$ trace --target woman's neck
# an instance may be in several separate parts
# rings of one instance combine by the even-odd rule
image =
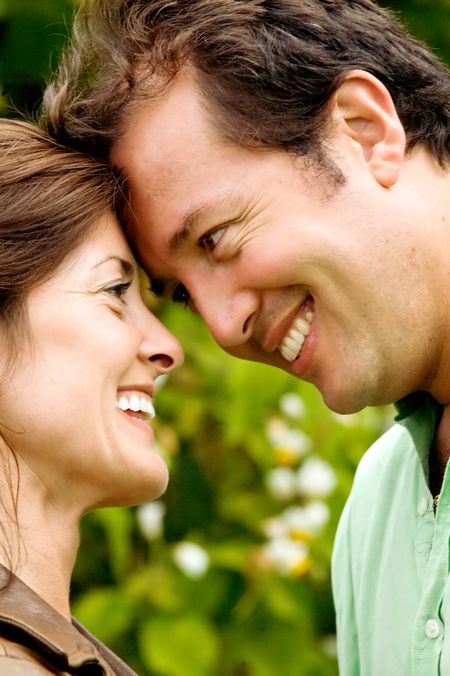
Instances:
[[[21,468],[17,504],[13,504],[12,493],[3,486],[1,492],[2,512],[0,516],[3,526],[0,532],[0,562],[7,567],[35,592],[63,616],[70,620],[70,582],[79,543],[79,527],[80,515],[63,509],[49,498],[43,486],[39,484]]]

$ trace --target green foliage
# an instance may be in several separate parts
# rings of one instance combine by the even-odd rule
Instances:
[[[186,615],[180,616],[167,616],[161,615],[150,618],[141,626],[139,634],[141,653],[143,661],[150,672],[166,674],[170,676],[197,676],[201,674],[215,674],[219,652],[219,640],[212,624],[199,614]]]
[[[394,10],[413,35],[424,42],[432,48],[436,55],[448,63],[450,63],[450,0],[389,0],[378,3]]]
[[[66,40],[69,31],[71,17],[77,4],[76,0],[0,0],[0,114],[6,114],[10,105],[22,110],[33,111],[41,96],[46,79],[50,73]]]
[[[111,644],[115,641],[131,626],[133,618],[133,607],[130,598],[124,594],[122,589],[118,585],[111,588],[107,587],[101,588],[91,588],[88,594],[81,597],[77,605],[78,610],[78,614],[83,620],[87,626],[96,627],[101,627],[100,631],[104,641]]]
[[[178,335],[186,350],[186,363],[161,389],[157,399],[156,435],[171,469],[171,481],[159,512],[118,508],[95,512],[84,519],[82,544],[73,581],[73,610],[75,615],[143,676],[333,676],[338,672],[334,652],[334,620],[330,584],[330,558],[335,530],[361,454],[392,421],[392,409],[368,409],[354,416],[338,417],[325,408],[316,390],[280,371],[232,359],[217,349],[197,317],[178,308],[165,306],[160,309],[161,319]],[[32,111],[42,91],[43,80],[60,48],[76,0],[0,0],[0,82],[7,93],[0,101],[0,112],[6,115],[8,101]],[[412,29],[449,58],[449,0],[412,0],[391,3],[407,20]]]

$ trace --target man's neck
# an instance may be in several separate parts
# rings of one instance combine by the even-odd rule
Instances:
[[[441,420],[437,428],[433,446],[430,452],[429,473],[429,482],[431,493],[435,496],[440,493],[445,470],[450,457],[450,405],[446,405]]]

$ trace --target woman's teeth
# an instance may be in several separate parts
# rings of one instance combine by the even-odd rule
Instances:
[[[146,414],[151,418],[155,418],[155,410],[149,398],[135,394],[133,394],[129,397],[121,395],[116,402],[117,407],[124,412],[128,410],[135,412],[140,412]]]
[[[304,318],[299,317],[295,319],[291,327],[278,347],[278,349],[282,355],[287,361],[291,362],[298,358],[304,343],[305,339],[308,334],[315,314],[311,311],[307,311]]]

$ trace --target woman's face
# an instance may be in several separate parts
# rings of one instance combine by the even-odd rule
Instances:
[[[140,296],[135,263],[120,228],[113,216],[103,218],[93,236],[83,244],[53,278],[31,292],[27,304],[30,340],[25,340],[12,373],[5,377],[0,389],[1,433],[10,447],[16,452],[22,470],[55,502],[83,512],[97,506],[135,503],[157,497],[165,490],[168,478],[166,465],[155,449],[149,414],[141,410],[152,411],[156,377],[173,369],[182,362],[182,351],[177,341],[146,308]],[[5,354],[2,344],[4,337],[0,332],[0,351]]]

